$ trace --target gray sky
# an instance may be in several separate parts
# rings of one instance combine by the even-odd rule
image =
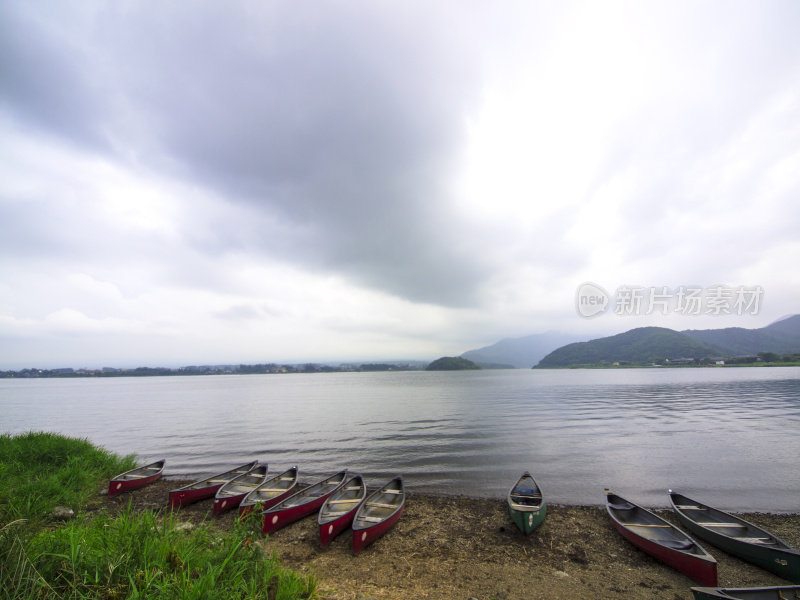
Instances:
[[[67,366],[80,367],[436,358],[514,337],[553,330],[602,336],[649,324],[682,329],[761,326],[800,310],[800,40],[800,5],[796,1],[463,3],[367,2],[30,2],[10,0],[0,3],[0,369]],[[675,299],[678,289],[762,290],[757,308],[681,314],[672,306],[648,313],[646,306],[614,314],[626,286],[664,289]],[[594,281],[613,297],[608,311],[587,320],[575,309],[578,286]]]

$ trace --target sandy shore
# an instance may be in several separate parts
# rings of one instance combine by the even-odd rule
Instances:
[[[691,600],[690,588],[697,583],[636,549],[615,531],[603,507],[548,505],[548,514],[541,527],[525,538],[510,521],[504,498],[488,500],[409,494],[405,513],[394,529],[356,557],[352,556],[350,530],[345,531],[324,551],[320,546],[315,516],[285,527],[266,539],[255,533],[267,551],[276,553],[284,565],[300,572],[315,574],[320,582],[319,595],[322,600],[470,600],[648,599]],[[706,549],[718,560],[720,585],[731,586],[789,585],[787,581],[705,544]],[[176,481],[160,481],[146,488],[113,498],[102,498],[102,505],[116,511],[131,500],[136,509],[166,509],[168,491],[182,484]],[[800,515],[747,514],[743,517],[770,530],[794,547],[800,547]],[[224,529],[232,526],[233,512],[214,519],[210,499],[179,510],[184,520],[194,522],[210,519]],[[670,510],[660,513],[669,521],[676,522]]]

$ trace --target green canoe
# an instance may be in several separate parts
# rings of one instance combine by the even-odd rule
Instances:
[[[778,587],[742,588],[719,588],[697,587],[690,588],[695,600],[795,600],[800,599],[800,586],[780,586]]]
[[[529,534],[542,523],[546,515],[546,505],[541,490],[529,472],[526,471],[509,491],[507,498],[510,516],[519,529],[525,534]]]
[[[776,536],[765,530],[736,516],[711,507],[669,490],[669,495],[672,506],[680,522],[693,533],[719,548],[742,559],[757,565],[794,583],[800,583],[800,552]]]

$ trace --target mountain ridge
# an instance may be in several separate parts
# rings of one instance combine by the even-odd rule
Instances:
[[[579,341],[585,341],[590,336],[582,336],[567,334],[562,332],[551,331],[543,333],[514,338],[504,338],[493,344],[464,352],[460,356],[476,363],[486,368],[530,368],[535,365],[550,352],[563,345]]]
[[[634,363],[638,364],[667,362],[671,360],[704,359],[744,356],[753,356],[765,353],[776,354],[787,354],[800,353],[800,315],[794,315],[764,327],[755,329],[733,328],[676,331],[671,329],[658,327],[645,327],[633,329],[617,335],[562,346],[541,359],[536,366],[542,368],[554,368],[584,365]]]

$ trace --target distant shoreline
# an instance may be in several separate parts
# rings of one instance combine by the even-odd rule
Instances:
[[[735,363],[719,365],[705,364],[671,364],[667,365],[649,364],[621,364],[617,365],[609,364],[587,364],[563,366],[554,366],[542,367],[536,366],[531,368],[539,370],[559,370],[582,369],[637,369],[650,368],[669,369],[724,368],[753,367],[757,368],[766,367],[795,367],[800,366],[800,361],[795,362],[755,363]]]
[[[99,369],[82,369],[66,368],[50,369],[28,368],[17,371],[10,370],[6,371],[0,370],[0,378],[67,378],[90,377],[157,377],[229,375],[276,374],[307,373],[357,372],[423,371],[428,363],[420,361],[409,361],[398,363],[381,363],[343,364],[336,366],[319,363],[287,364],[218,365],[186,366],[174,368],[162,367],[140,367],[128,369],[106,367]]]
[[[76,378],[151,377],[182,377],[230,375],[277,374],[346,373],[426,371],[425,366],[420,364],[406,364],[378,365],[382,368],[370,368],[364,365],[350,365],[334,366],[319,364],[295,365],[255,365],[161,368],[141,367],[133,369],[70,369],[45,369],[29,368],[18,371],[0,371],[0,379]],[[704,364],[587,364],[560,366],[535,366],[528,368],[499,367],[493,368],[485,367],[481,370],[516,370],[625,369],[657,368],[662,369],[755,367],[800,367],[800,361],[794,362],[770,362],[728,363],[720,365]]]

